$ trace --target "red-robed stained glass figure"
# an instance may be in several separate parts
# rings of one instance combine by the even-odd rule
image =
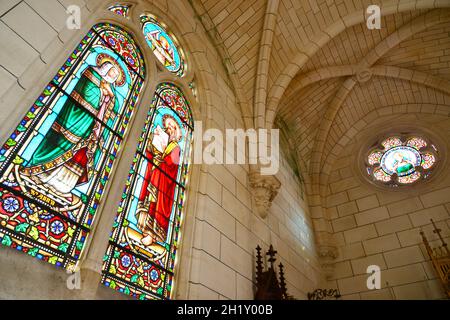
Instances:
[[[185,189],[187,181],[192,143],[193,121],[189,105],[180,89],[169,83],[162,83],[157,88],[137,149],[122,196],[104,262],[102,281],[106,286],[140,299],[171,299],[180,230],[185,199]]]
[[[158,127],[154,131],[152,142],[146,151],[146,155],[149,161],[145,173],[142,189],[139,197],[138,220],[138,227],[142,230],[144,237],[140,240],[144,245],[148,246],[155,242],[156,238],[161,242],[165,241],[171,213],[173,205],[181,151],[178,143],[181,138],[181,130],[179,125],[173,116],[166,114],[163,118],[163,124],[164,128]]]

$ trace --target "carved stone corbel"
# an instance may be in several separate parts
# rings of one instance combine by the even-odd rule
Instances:
[[[252,173],[249,175],[250,185],[254,191],[254,196],[256,207],[258,213],[263,219],[267,217],[268,211],[270,207],[272,202],[278,193],[278,191],[281,186],[281,182],[274,176],[262,175],[259,173]]]
[[[339,254],[335,239],[331,233],[321,231],[323,232],[316,232],[317,247],[316,246],[322,271],[326,278],[329,279],[334,275],[335,267],[336,260]]]
[[[323,245],[318,247],[318,253],[322,270],[327,279],[331,278],[333,276],[334,272],[335,264],[337,256],[338,255],[337,248],[333,246],[325,246]]]

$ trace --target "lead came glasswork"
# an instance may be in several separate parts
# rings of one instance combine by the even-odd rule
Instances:
[[[190,108],[180,89],[169,83],[163,83],[158,87],[149,112],[125,186],[107,251],[104,259],[102,283],[111,288],[140,299],[170,299],[173,286],[173,277],[183,211],[192,140],[193,122]]]
[[[425,179],[430,176],[430,172],[436,161],[436,148],[432,145],[433,148],[428,148],[428,144],[425,139],[418,137],[411,137],[404,140],[398,137],[394,136],[386,139],[381,142],[382,147],[373,149],[367,156],[367,173],[376,181],[393,186],[411,184],[421,179]]]
[[[81,255],[114,163],[143,85],[145,73],[142,56],[132,37],[119,27],[111,24],[97,24],[86,35],[29,110],[0,151],[0,235],[1,243],[58,266],[73,270]]]
[[[178,45],[174,35],[169,33],[166,27],[154,17],[149,15],[141,15],[142,30],[148,45],[151,49],[158,60],[167,70],[181,77],[183,76],[186,68],[184,56],[183,52]]]
[[[421,157],[419,152],[413,148],[406,146],[398,146],[390,149],[384,153],[381,159],[381,167],[387,174],[391,175],[395,173],[399,176],[405,176],[410,174],[415,171],[416,166],[420,165],[421,161]]]
[[[107,9],[114,13],[123,17],[128,18],[129,14],[130,6],[128,5],[115,5],[110,7]]]
[[[402,144],[401,140],[397,137],[392,137],[388,138],[380,144],[383,146],[384,146],[385,150],[387,150],[393,147],[400,146]]]
[[[412,183],[416,181],[421,177],[420,172],[419,172],[416,171],[411,174],[407,176],[403,176],[398,178],[398,182],[402,184],[408,184]]]
[[[378,180],[385,182],[387,182],[391,180],[391,176],[389,175],[380,168],[374,171],[374,177]]]
[[[412,147],[418,150],[427,146],[427,145],[426,141],[422,139],[417,137],[413,137],[407,141],[407,145]]]
[[[422,162],[421,164],[424,169],[428,169],[432,167],[434,164],[436,160],[434,155],[432,153],[426,152],[428,153],[423,154],[422,158]]]
[[[373,165],[377,163],[380,163],[381,158],[383,154],[381,151],[375,151],[377,152],[373,152],[369,155],[368,160],[369,164]]]

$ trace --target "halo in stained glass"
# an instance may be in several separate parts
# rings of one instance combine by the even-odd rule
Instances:
[[[398,146],[390,149],[382,156],[381,161],[381,167],[387,174],[391,175],[395,173],[399,176],[406,176],[410,174],[415,171],[416,166],[420,165],[421,161],[421,157],[418,151],[412,147],[404,146]]]
[[[171,83],[163,83],[158,86],[147,117],[128,176],[104,261],[102,283],[109,287],[141,299],[171,299],[173,278],[184,205],[186,197],[185,192],[190,164],[193,129],[193,122],[190,107],[181,90]]]
[[[141,78],[145,78],[145,72],[144,61],[140,50],[131,35],[125,32],[120,32],[121,28],[112,24],[106,23],[99,23],[93,27],[95,32],[99,34],[102,39],[106,42],[105,45],[109,47],[115,51],[121,56],[123,61],[127,66],[130,69],[139,74]]]
[[[154,17],[149,15],[141,15],[142,30],[148,45],[150,47],[158,61],[169,71],[180,77],[184,75],[185,69],[185,64],[184,55],[181,49],[178,45],[175,36],[168,32],[166,27]]]
[[[120,27],[107,23],[99,23],[89,31],[41,93],[12,134],[0,150],[0,243],[24,252],[54,265],[73,270],[77,264],[89,235],[107,183],[144,84],[145,72],[142,56],[132,37]]]

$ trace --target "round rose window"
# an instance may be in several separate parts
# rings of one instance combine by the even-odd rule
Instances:
[[[436,158],[437,152],[436,147],[428,142],[424,138],[418,137],[411,137],[403,139],[400,137],[393,136],[382,141],[380,145],[372,149],[368,154],[366,162],[367,172],[372,179],[379,183],[395,186],[400,185],[410,184],[420,180],[428,178],[436,162]]]

